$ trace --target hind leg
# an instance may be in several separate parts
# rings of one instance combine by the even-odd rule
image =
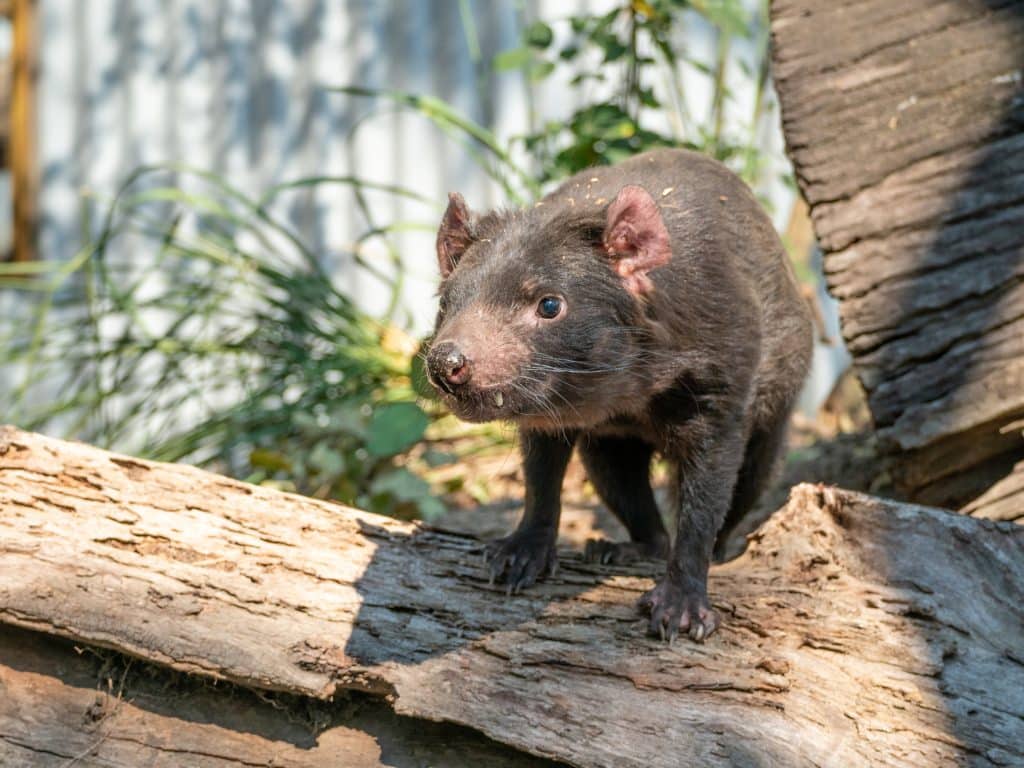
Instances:
[[[666,558],[669,548],[669,539],[656,504],[650,482],[650,464],[653,448],[639,439],[589,436],[580,440],[578,449],[589,477],[603,501],[628,530],[631,542],[614,542],[593,539],[587,542],[584,556],[590,562],[618,563],[638,558]]]
[[[730,534],[749,512],[772,478],[785,444],[791,408],[787,406],[771,418],[754,424],[746,444],[743,462],[737,478],[729,510],[716,538],[714,557],[718,561],[724,556],[724,545]]]

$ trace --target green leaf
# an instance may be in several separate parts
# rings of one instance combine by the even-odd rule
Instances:
[[[712,24],[720,29],[723,33],[733,36],[747,36],[749,21],[743,8],[737,0],[693,0],[692,7]]]
[[[292,422],[300,431],[312,434],[322,430],[322,428],[315,416],[305,410],[300,410],[295,412],[292,418]]]
[[[493,66],[496,71],[507,71],[524,68],[532,59],[534,54],[529,48],[521,47],[500,52],[493,58]]]
[[[415,354],[413,354],[410,360],[410,379],[415,393],[420,397],[434,400],[438,399],[437,392],[430,383],[427,374],[425,364],[424,354],[429,344],[429,339],[424,339],[421,342]]]
[[[538,82],[546,78],[554,71],[555,67],[554,63],[544,60],[537,60],[528,67],[528,76],[531,82]]]
[[[657,108],[661,106],[661,103],[654,94],[653,89],[647,88],[645,89],[640,89],[638,93],[639,98],[642,105],[653,108]]]
[[[311,466],[317,469],[324,475],[330,477],[334,477],[342,474],[345,469],[345,459],[339,452],[330,447],[326,441],[321,441],[315,445],[309,456],[308,461]]]
[[[458,459],[458,455],[455,453],[430,449],[424,452],[423,458],[429,467],[436,467],[455,463]]]
[[[429,522],[435,520],[443,515],[447,510],[445,506],[440,500],[433,496],[426,496],[417,500],[416,503],[421,518]]]
[[[251,451],[249,459],[250,465],[255,468],[259,468],[271,471],[291,470],[292,462],[287,457],[278,452],[266,449],[256,448]]]
[[[603,82],[607,79],[605,74],[601,72],[592,73],[586,72],[581,72],[573,77],[570,81],[570,85],[577,86],[591,80],[599,82]]]
[[[393,456],[407,449],[421,439],[429,423],[429,418],[419,406],[414,403],[394,403],[376,407],[369,423],[369,437],[365,446],[368,453],[374,456],[381,457]]]
[[[551,29],[548,25],[541,21],[536,21],[527,28],[524,33],[524,40],[529,46],[540,49],[545,49],[550,45],[553,40],[553,34]]]
[[[365,440],[369,432],[366,422],[366,418],[361,411],[360,403],[343,403],[330,412],[328,429],[333,432],[346,434],[361,440]]]
[[[570,128],[573,133],[582,139],[590,138],[594,139],[603,138],[607,139],[628,137],[636,133],[636,126],[632,119],[618,105],[610,104],[598,104],[579,110],[572,118]]]
[[[604,62],[607,63],[616,61],[624,56],[630,50],[615,34],[600,34],[594,35],[593,40],[604,52]]]
[[[700,72],[708,76],[712,75],[712,68],[705,63],[697,59],[688,56],[685,61]]]
[[[430,485],[423,479],[404,467],[399,467],[379,475],[371,482],[370,491],[372,495],[387,494],[401,501],[415,501],[431,495]]]

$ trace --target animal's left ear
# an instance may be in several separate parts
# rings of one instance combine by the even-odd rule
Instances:
[[[669,236],[658,206],[648,192],[640,186],[631,185],[623,188],[607,209],[607,217],[603,240],[604,249],[612,257],[614,267],[623,280],[627,290],[636,295],[644,295],[650,292],[653,286],[648,276],[649,271],[668,263],[671,257]]]

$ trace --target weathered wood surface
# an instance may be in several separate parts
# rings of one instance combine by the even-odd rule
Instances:
[[[1024,1],[992,0],[775,0],[772,4],[773,66],[788,147],[823,250],[830,291],[839,299],[843,330],[881,436],[891,449],[907,454],[898,482],[919,499],[957,506],[992,482],[991,472],[976,472],[977,467],[995,461],[1005,471],[1024,456],[1021,434],[1000,433],[1000,428],[1024,414]]]
[[[384,701],[358,697],[324,705],[294,700],[183,678],[108,653],[101,656],[63,640],[0,625],[0,765],[4,768],[259,768],[417,768],[428,765],[449,768],[543,768],[555,768],[556,764],[508,749],[462,727],[396,716]]]
[[[219,477],[190,467],[151,463],[9,429],[0,433],[0,622],[121,651],[164,666],[264,690],[285,691],[327,701],[346,688],[383,695],[401,715],[463,724],[518,749],[582,766],[775,765],[1005,765],[1024,760],[1024,528],[812,486],[798,487],[789,504],[758,533],[744,556],[712,570],[711,590],[726,625],[707,645],[647,639],[633,603],[650,584],[655,567],[599,568],[566,553],[558,578],[511,599],[487,585],[474,540]]]
[[[983,494],[964,508],[965,513],[994,520],[1014,521],[1024,525],[1024,462],[1020,462],[1014,468],[1013,472],[999,481]]]

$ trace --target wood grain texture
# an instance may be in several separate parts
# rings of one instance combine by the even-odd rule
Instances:
[[[38,221],[39,172],[37,151],[36,84],[38,73],[38,0],[13,0],[11,4],[11,24],[13,28],[12,79],[8,134],[7,157],[11,175],[11,189],[13,201],[13,244],[11,258],[15,261],[30,261],[36,257],[36,240]]]
[[[590,566],[565,552],[560,576],[514,599],[487,585],[475,540],[242,483],[183,466],[152,463],[10,429],[0,432],[0,622],[125,652],[163,666],[261,690],[283,691],[327,702],[346,688],[382,695],[402,715],[462,724],[518,749],[580,766],[777,765],[940,765],[968,759],[981,766],[1024,761],[1024,528],[813,486],[798,486],[789,504],[755,535],[746,555],[711,571],[711,592],[726,625],[709,643],[668,646],[648,638],[633,605],[658,569],[653,565],[617,568]]]
[[[1013,521],[1024,524],[1024,461],[1016,465],[1011,473],[997,482],[983,494],[966,505],[963,511],[969,514],[994,520]]]
[[[315,704],[182,677],[108,653],[99,653],[52,637],[0,625],[0,764],[6,768],[100,768],[241,768],[418,768],[429,765],[451,768],[557,768],[557,764],[510,750],[466,728],[396,716],[384,701],[359,696],[343,697],[331,704]]]
[[[839,299],[842,327],[884,445],[907,456],[897,481],[911,494],[953,507],[978,494],[989,479],[983,471],[972,484],[972,473],[994,457],[971,444],[988,439],[992,450],[1016,460],[1024,458],[1024,440],[996,439],[1001,428],[1024,413],[1024,28],[1024,2],[1012,0],[776,0],[772,4],[773,63],[787,145],[824,254],[829,289]]]

